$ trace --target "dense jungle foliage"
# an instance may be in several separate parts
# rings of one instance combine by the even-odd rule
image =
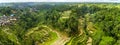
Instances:
[[[68,3],[60,4],[62,3],[56,4],[57,3],[49,4],[43,4],[27,5],[27,3],[21,5],[16,3],[17,4],[13,4],[13,6],[8,6],[0,7],[0,15],[1,17],[8,16],[12,16],[16,18],[16,20],[15,21],[11,21],[10,24],[8,23],[4,25],[2,24],[5,23],[5,20],[2,21],[2,19],[0,19],[0,25],[1,23],[0,30],[0,45],[120,45],[120,4],[112,3],[114,4],[104,3],[94,3],[96,4],[88,3]]]

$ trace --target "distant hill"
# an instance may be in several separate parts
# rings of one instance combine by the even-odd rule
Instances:
[[[0,3],[0,7],[8,7],[8,6],[21,7],[29,6],[38,5],[48,4],[52,5],[50,4],[54,5],[52,4],[57,5],[68,4],[72,4],[83,3],[87,4],[88,3],[98,3],[96,4],[103,3],[115,3],[113,2],[12,2],[14,3],[10,2],[12,3]]]

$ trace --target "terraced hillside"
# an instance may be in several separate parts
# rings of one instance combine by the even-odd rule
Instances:
[[[120,30],[119,32],[120,24],[120,4],[116,3],[61,3],[54,3],[50,2],[52,3],[36,3],[33,5],[29,5],[29,3],[19,3],[11,4],[11,6],[8,6],[0,7],[0,25],[1,23],[0,30],[0,45],[120,45]],[[10,21],[10,19],[15,19],[15,20]],[[13,17],[11,18],[7,18],[5,17]],[[23,5],[20,5],[21,4]],[[9,23],[6,23],[7,22]]]

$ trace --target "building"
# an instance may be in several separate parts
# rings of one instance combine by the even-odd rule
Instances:
[[[0,26],[11,24],[13,22],[17,20],[16,17],[12,16],[8,16],[4,15],[2,16],[0,16]]]

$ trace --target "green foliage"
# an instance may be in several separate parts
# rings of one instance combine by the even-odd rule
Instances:
[[[65,44],[68,45],[90,45],[88,44],[95,45],[119,45],[120,39],[120,12],[119,4],[57,4],[53,5],[47,4],[42,4],[40,5],[28,6],[23,8],[17,7],[18,6],[4,7],[0,7],[0,16],[6,15],[9,16],[12,14],[15,14],[14,18],[15,17],[17,17],[17,21],[16,19],[15,23],[8,25],[4,25],[0,27],[0,45],[48,45],[54,43],[54,41],[56,41],[59,35],[57,34],[59,31],[60,35],[61,33],[65,33],[66,34],[65,36],[71,39]],[[91,40],[89,39],[90,37],[91,39]],[[20,6],[22,7],[22,5]],[[64,38],[64,35],[63,36]]]
[[[112,43],[114,42],[114,38],[110,37],[104,37],[103,35],[101,42],[100,41],[99,45],[114,45]]]

